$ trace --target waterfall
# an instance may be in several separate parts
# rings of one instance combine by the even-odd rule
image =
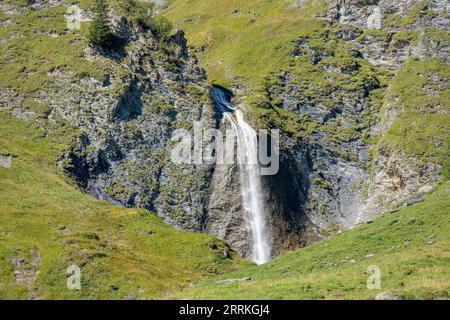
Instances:
[[[262,196],[262,191],[261,176],[259,171],[258,154],[258,144],[257,135],[255,131],[244,119],[242,112],[234,107],[225,93],[218,88],[213,88],[213,97],[216,105],[222,113],[224,117],[231,125],[237,138],[238,162],[240,170],[240,189],[243,208],[250,227],[252,239],[251,248],[251,260],[258,264],[262,264],[270,260],[271,256],[271,249],[269,244],[264,211],[264,200]]]

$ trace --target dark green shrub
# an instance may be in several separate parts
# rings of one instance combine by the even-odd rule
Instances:
[[[160,39],[164,39],[168,38],[172,30],[173,26],[171,22],[165,17],[161,16],[158,16],[153,19],[152,30],[153,34]]]

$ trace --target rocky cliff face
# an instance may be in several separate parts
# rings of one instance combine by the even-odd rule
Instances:
[[[379,31],[370,36],[354,40],[356,46],[361,52],[363,57],[376,67],[392,70],[396,73],[408,59],[416,59],[422,61],[437,58],[449,63],[450,44],[447,40],[433,36],[433,32],[439,30],[444,33],[449,31],[449,9],[447,1],[407,1],[339,1],[331,8],[330,15],[333,21],[349,26],[352,31],[358,33],[362,29],[371,29]],[[440,165],[433,163],[419,164],[420,160],[398,149],[381,147],[374,160],[375,167],[371,174],[371,179],[367,187],[367,196],[362,207],[359,211],[359,220],[370,219],[386,210],[400,205],[413,203],[419,199],[427,192],[431,191],[438,181]],[[389,94],[392,83],[387,90],[387,95],[377,123],[372,129],[372,135],[381,136],[386,133],[396,120],[399,114],[405,111],[404,107],[395,106],[397,97]],[[444,94],[443,90],[439,90],[439,95]],[[379,37],[383,32],[386,37]],[[410,35],[416,31],[415,37]],[[404,35],[410,33],[409,37]]]
[[[408,58],[427,63],[431,59],[441,59],[444,63],[443,68],[448,70],[449,54],[449,39],[436,37],[435,32],[448,33],[449,18],[447,1],[402,1],[398,2],[384,1],[354,1],[338,1],[331,9],[329,17],[332,24],[343,24],[336,35],[353,46],[370,64],[382,70],[392,70],[396,75]],[[434,162],[423,163],[418,155],[408,154],[401,148],[391,148],[382,144],[374,147],[366,144],[361,150],[367,155],[368,148],[375,153],[371,168],[360,166],[359,171],[353,174],[353,183],[357,183],[359,178],[365,186],[365,197],[352,196],[352,193],[340,188],[357,205],[349,216],[355,218],[351,223],[370,219],[384,211],[406,204],[414,203],[435,186],[439,179],[439,164]],[[382,106],[379,110],[376,123],[372,123],[370,131],[371,137],[382,137],[393,126],[400,115],[418,110],[408,110],[397,94],[391,94],[400,78],[395,76],[387,86]],[[444,95],[441,84],[447,81],[436,74],[429,77],[436,77],[437,95]],[[435,148],[442,147],[445,142],[445,136],[436,138]],[[427,112],[419,112],[416,117],[426,117]],[[333,181],[342,181],[342,175],[338,175]],[[367,164],[367,156],[362,156],[362,161]],[[445,105],[437,105],[445,113]],[[420,105],[419,98],[413,104]],[[343,169],[346,175],[350,170]],[[358,145],[356,140],[352,145]],[[356,155],[362,152],[352,152]]]
[[[86,64],[92,64],[101,74],[97,77],[82,75],[56,67],[47,72],[50,85],[43,86],[31,94],[2,90],[2,106],[19,117],[40,122],[44,126],[67,126],[74,135],[70,149],[59,157],[58,164],[64,172],[73,177],[84,190],[98,198],[128,207],[143,207],[156,212],[170,224],[190,230],[201,231],[207,206],[209,181],[211,166],[203,165],[175,165],[170,158],[172,133],[178,129],[193,130],[194,122],[199,121],[207,128],[215,125],[214,118],[204,71],[197,66],[197,62],[188,56],[184,34],[181,30],[166,41],[161,41],[154,37],[150,31],[143,30],[122,16],[115,14],[113,10],[110,16],[114,31],[126,45],[124,49],[106,50],[85,46],[83,57]],[[36,119],[34,110],[28,108],[25,101],[47,106],[45,116]],[[46,10],[46,6],[38,7],[34,4],[34,10]],[[82,11],[83,16],[93,16],[89,11]],[[16,10],[31,10],[27,6]],[[60,2],[51,5],[57,6]]]
[[[61,165],[77,179],[81,186],[96,197],[131,207],[143,207],[155,211],[170,224],[192,230],[201,231],[207,202],[207,192],[211,168],[210,166],[185,165],[181,166],[172,163],[170,158],[172,133],[177,129],[185,129],[193,132],[194,122],[200,121],[207,127],[213,125],[213,113],[206,89],[205,74],[186,53],[186,43],[182,32],[177,33],[167,49],[160,49],[154,39],[144,34],[130,32],[135,38],[127,52],[126,63],[122,70],[113,70],[109,76],[107,82],[99,83],[94,80],[88,81],[75,88],[64,86],[51,94],[51,97],[60,97],[64,100],[45,100],[49,105],[68,106],[68,109],[54,108],[65,119],[83,132],[72,151],[65,154],[60,161]],[[106,60],[111,57],[103,57],[91,51],[87,53],[91,59]]]

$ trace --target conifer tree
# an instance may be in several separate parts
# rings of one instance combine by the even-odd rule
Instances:
[[[112,47],[115,37],[110,27],[108,17],[108,7],[105,0],[96,0],[96,6],[95,13],[96,15],[90,27],[88,37],[90,43],[94,45],[105,47]]]

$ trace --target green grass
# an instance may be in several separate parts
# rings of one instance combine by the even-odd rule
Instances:
[[[422,61],[413,59],[409,59],[400,69],[393,81],[387,97],[388,101],[393,101],[393,107],[398,116],[387,132],[381,137],[380,145],[392,148],[400,148],[408,154],[420,159],[421,163],[433,162],[443,164],[448,156],[450,129],[450,90],[447,83],[450,78],[450,66],[438,58]]]
[[[440,189],[427,197],[426,201],[393,213],[387,213],[370,224],[363,224],[306,248],[285,254],[262,266],[245,267],[235,272],[204,280],[176,295],[176,298],[211,299],[372,299],[380,292],[390,291],[407,299],[450,299],[450,183],[441,185]],[[381,269],[381,289],[368,290],[366,281],[372,274],[367,268],[374,265]],[[250,281],[218,286],[215,282],[221,279],[248,277],[252,277]]]
[[[94,64],[84,59],[83,48],[87,45],[84,37],[86,24],[82,24],[82,30],[68,30],[64,15],[67,9],[64,5],[42,10],[29,10],[15,16],[7,17],[13,23],[0,26],[0,38],[5,39],[7,43],[0,43],[0,54],[2,58],[0,62],[0,71],[2,75],[0,82],[1,88],[13,88],[18,92],[29,94],[43,87],[52,85],[50,73],[56,70],[63,72],[72,72],[80,77],[93,76],[100,78],[102,74]]]
[[[224,1],[215,0],[211,1],[196,0],[190,1],[175,0],[164,14],[171,19],[176,28],[180,28],[186,31],[190,46],[198,48],[198,54],[208,73],[210,81],[226,86],[245,83],[251,85],[258,85],[266,75],[282,66],[287,66],[289,62],[288,53],[292,46],[291,41],[295,40],[299,35],[307,33],[323,26],[324,21],[319,19],[312,19],[312,14],[323,12],[328,1],[323,0],[312,3],[307,3],[303,9],[292,8],[287,5],[296,1],[266,1],[250,0],[245,2],[236,0]]]
[[[203,277],[233,269],[245,263],[232,252],[232,259],[224,259],[222,252],[225,248],[224,243],[210,236],[179,231],[167,225],[148,211],[116,207],[81,192],[59,174],[55,165],[55,158],[65,147],[53,136],[46,136],[39,128],[20,121],[0,112],[0,153],[14,155],[12,168],[0,168],[0,299],[23,299],[34,297],[53,299],[86,299],[147,298],[166,297],[170,294]],[[66,270],[73,263],[81,268],[82,290],[68,290],[66,286]],[[25,282],[15,280],[13,258],[24,259],[24,270],[31,270],[31,279],[37,270],[36,279],[29,285]],[[210,249],[210,244],[215,244],[218,248]]]

